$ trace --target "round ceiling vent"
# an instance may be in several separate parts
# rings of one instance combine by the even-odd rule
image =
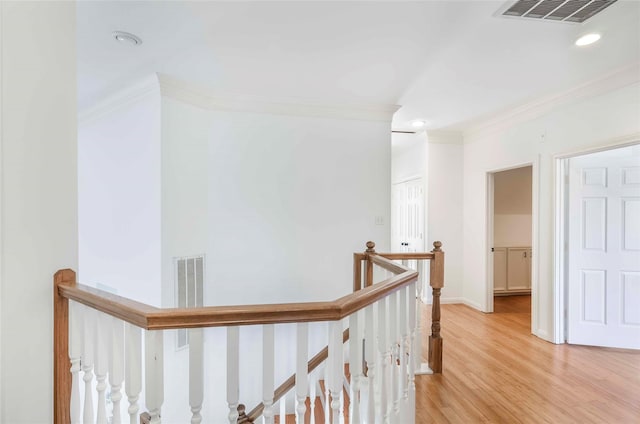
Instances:
[[[118,42],[135,46],[142,44],[142,39],[135,35],[127,32],[121,31],[114,31],[112,34],[115,40],[119,41]]]

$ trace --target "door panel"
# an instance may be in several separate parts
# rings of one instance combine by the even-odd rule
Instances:
[[[623,307],[622,314],[622,324],[630,326],[640,326],[640,272],[621,272],[622,290],[622,303]]]
[[[640,145],[569,159],[568,261],[567,338],[568,343],[640,349]]]
[[[528,259],[529,248],[508,248],[507,285],[507,290],[526,290],[530,288],[530,265]]]
[[[606,302],[606,272],[603,270],[584,270],[581,272],[582,288],[581,292],[582,314],[581,318],[583,322],[602,324],[606,324],[605,320]]]
[[[598,198],[587,198],[583,199],[583,222],[582,231],[583,249],[604,251],[606,244],[606,213],[607,199],[602,197]]]
[[[627,198],[622,200],[622,217],[623,249],[629,251],[640,251],[640,237],[637,236],[640,234],[640,198]]]
[[[507,261],[506,248],[494,248],[493,254],[494,266],[494,291],[507,291]]]

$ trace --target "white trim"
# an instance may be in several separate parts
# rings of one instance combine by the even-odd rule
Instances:
[[[592,146],[588,147],[579,148],[556,154],[552,157],[555,159],[560,159],[600,152],[638,144],[640,137],[640,132],[636,132],[622,136],[609,139],[603,142],[602,141],[598,142]]]
[[[534,119],[547,113],[561,105],[580,99],[594,96],[640,82],[640,61],[634,62],[564,91],[545,96],[498,113],[489,118],[471,120],[461,126],[469,129],[464,131],[465,144],[467,139],[476,139],[481,136],[488,135],[504,130],[517,124]]]
[[[481,312],[485,312],[482,309],[482,305],[465,298],[463,298],[462,301],[463,304],[477,310]]]
[[[4,190],[3,161],[4,157],[3,152],[4,137],[3,116],[3,105],[4,99],[2,95],[3,91],[3,45],[2,40],[4,40],[3,26],[4,8],[4,2],[0,1],[0,422],[4,422],[3,407],[4,403],[3,388],[4,379],[2,377],[3,373],[2,360],[3,345],[2,344],[2,301],[5,297],[3,293],[4,291],[4,270],[3,266],[4,250],[4,234],[3,230],[4,226],[4,211],[3,206]]]
[[[566,265],[564,255],[564,246],[567,241],[565,235],[567,217],[565,212],[564,205],[568,188],[564,178],[566,170],[566,161],[572,157],[621,148],[640,144],[640,133],[634,133],[626,136],[614,138],[600,142],[594,146],[553,155],[554,170],[553,181],[555,192],[553,205],[554,217],[553,240],[553,256],[552,261],[553,275],[553,335],[547,339],[557,344],[566,343],[566,321],[565,317],[566,305],[566,283],[565,279]]]
[[[464,144],[464,135],[462,131],[433,130],[431,131],[428,130],[426,131],[428,143],[433,144],[451,144],[460,145]]]
[[[494,244],[494,217],[495,213],[494,206],[494,192],[495,186],[494,182],[495,172],[487,172],[485,180],[486,186],[486,239],[485,253],[486,261],[486,293],[485,306],[483,309],[484,312],[490,313],[494,313],[494,276],[493,257],[494,257],[492,249]]]
[[[547,331],[542,329],[538,329],[537,331],[532,334],[544,340],[548,341],[552,341],[552,339],[548,332]]]
[[[153,74],[124,89],[110,95],[90,107],[78,112],[78,125],[81,126],[89,122],[113,111],[118,108],[136,101],[152,93],[159,93],[160,87],[157,74]]]
[[[546,334],[546,331],[540,331],[539,326],[539,319],[541,308],[539,292],[540,294],[540,271],[539,273],[541,250],[540,251],[539,232],[540,206],[539,204],[540,190],[540,171],[541,155],[537,155],[531,164],[532,168],[532,226],[531,230],[532,234],[531,283],[531,334]]]
[[[566,158],[554,157],[554,180],[555,192],[553,208],[554,212],[554,252],[552,257],[554,274],[553,287],[553,333],[552,342],[558,344],[565,343],[566,339],[564,308],[565,300],[564,288],[565,252],[564,246],[565,244],[565,221],[566,179],[564,178],[566,174]]]
[[[467,300],[461,297],[443,297],[445,298],[441,298],[440,303],[443,304],[464,304],[468,301]]]
[[[424,179],[423,178],[423,176],[419,174],[414,174],[410,176],[409,176],[397,181],[392,183],[392,185],[397,185],[405,183],[415,181]]]
[[[400,108],[396,105],[333,105],[319,104],[297,99],[272,99],[246,95],[217,93],[209,88],[184,81],[162,74],[157,74],[162,96],[174,99],[204,109],[213,110],[236,111],[315,117],[321,117],[391,122],[394,113]]]

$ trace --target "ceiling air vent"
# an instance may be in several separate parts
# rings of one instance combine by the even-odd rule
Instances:
[[[505,11],[501,15],[518,17],[559,21],[581,23],[613,4],[616,0],[519,0]]]

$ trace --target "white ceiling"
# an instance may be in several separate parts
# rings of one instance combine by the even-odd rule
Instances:
[[[220,92],[331,104],[397,104],[403,106],[394,117],[394,128],[404,128],[412,119],[425,119],[433,129],[463,129],[473,122],[527,101],[588,82],[606,73],[640,61],[640,2],[620,0],[582,25],[500,17],[496,13],[508,3],[501,1],[309,2],[254,2],[80,1],[77,8],[79,108],[88,107],[107,95],[155,72],[206,85]],[[142,46],[134,47],[118,44],[110,34],[115,30],[129,31],[144,39]],[[581,33],[599,31],[603,39],[593,45],[580,49],[572,44]]]

